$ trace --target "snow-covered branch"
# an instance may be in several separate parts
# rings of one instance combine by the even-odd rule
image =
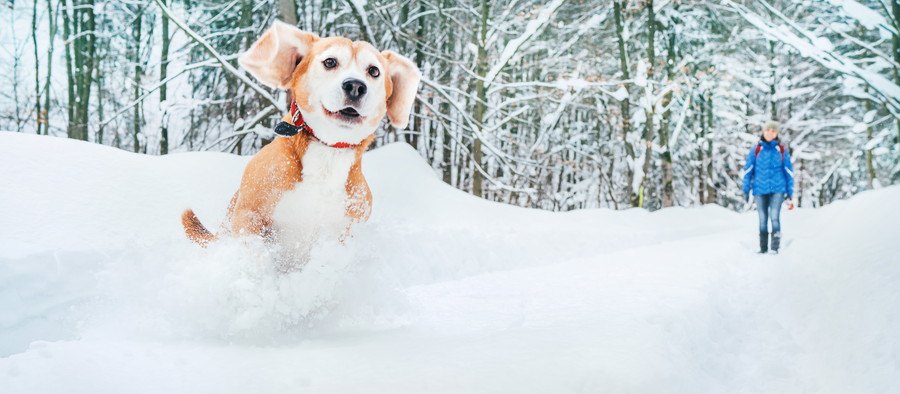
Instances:
[[[209,54],[221,64],[222,68],[237,78],[256,92],[265,99],[280,112],[285,112],[285,104],[277,100],[265,89],[248,78],[246,74],[238,70],[226,60],[205,40],[176,16],[172,12],[161,0],[154,0],[162,12],[174,23],[191,38],[204,48]]]
[[[876,92],[885,105],[889,107],[896,116],[900,119],[900,87],[891,81],[884,77],[861,68],[848,58],[832,50],[832,46],[827,39],[815,35],[792,22],[780,12],[765,4],[771,12],[787,23],[806,38],[802,38],[785,28],[777,28],[771,25],[758,15],[741,5],[729,0],[723,1],[748,22],[764,34],[778,41],[795,48],[802,56],[811,58],[830,70],[853,77],[858,78]]]
[[[554,0],[542,8],[534,20],[529,21],[521,35],[507,43],[500,55],[499,58],[485,76],[485,85],[490,86],[498,75],[520,49],[525,44],[539,35],[550,22],[553,15],[563,4],[567,0]]]

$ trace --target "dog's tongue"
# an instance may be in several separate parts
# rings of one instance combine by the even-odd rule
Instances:
[[[356,109],[355,109],[351,107],[347,107],[345,108],[340,110],[339,113],[346,116],[354,117],[359,116],[359,114]]]

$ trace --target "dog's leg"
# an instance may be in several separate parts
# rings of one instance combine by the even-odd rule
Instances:
[[[234,194],[229,203],[227,208],[226,215],[226,224],[230,222],[231,222],[234,212],[237,200],[238,200],[239,196],[240,190],[237,190]]]
[[[257,235],[264,239],[272,237],[273,233],[271,230],[271,219],[267,218],[266,215],[253,211],[242,211],[236,212],[232,220],[232,230],[234,234],[243,235]]]
[[[372,195],[367,183],[363,177],[359,165],[354,165],[351,169],[346,188],[347,196],[345,214],[355,222],[362,222],[367,221],[371,213],[372,201]]]

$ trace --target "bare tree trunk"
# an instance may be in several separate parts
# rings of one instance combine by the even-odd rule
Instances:
[[[34,83],[35,97],[35,110],[36,134],[42,134],[41,132],[44,122],[42,116],[40,84],[40,62],[38,54],[37,28],[37,0],[33,1],[31,26],[32,28],[32,37],[34,53],[35,67]],[[50,60],[48,57],[48,69]]]
[[[454,163],[453,156],[454,152],[453,148],[451,135],[453,124],[445,121],[442,126],[442,169],[443,181],[449,185],[453,185],[453,173]],[[447,16],[444,14],[444,10],[451,5],[449,0],[441,0],[438,12],[441,18],[439,22],[442,30],[447,29],[449,25]],[[453,35],[448,34],[443,36],[442,45],[442,49],[444,53],[453,53],[455,50],[455,41]],[[451,106],[443,99],[438,106],[441,113],[448,114]],[[452,79],[452,74],[450,70],[446,70],[445,75]]]
[[[412,141],[413,136],[411,132],[390,127],[389,131],[392,130],[396,133],[397,141],[401,140],[415,147]],[[402,26],[407,25],[409,16],[409,2],[404,2],[400,7],[398,19],[398,24]],[[407,51],[407,45],[410,40],[402,40],[398,43],[402,46],[399,49],[403,52]],[[418,119],[413,116],[411,127],[413,131],[418,130]],[[413,114],[417,113],[418,109],[417,107],[413,112]],[[415,103],[416,106],[419,103]]]
[[[84,99],[82,90],[84,78],[84,41],[80,38],[83,26],[82,23],[82,13],[81,9],[83,0],[74,0],[74,4],[78,5],[72,9],[72,32],[75,38],[70,44],[73,46],[73,56],[74,62],[73,69],[75,96],[75,100],[73,110],[73,119],[74,129],[72,134],[78,139],[87,140],[82,135],[83,122],[81,118],[81,106]]]
[[[295,0],[278,0],[278,14],[280,19],[284,22],[291,25],[296,26],[298,21],[297,16],[297,11],[296,4]]]
[[[481,22],[477,40],[478,44],[478,48],[476,68],[475,72],[479,77],[476,82],[475,90],[476,96],[476,100],[474,112],[474,120],[480,132],[484,130],[484,121],[487,100],[486,89],[484,78],[487,72],[487,23],[489,11],[488,0],[482,0],[481,5]],[[479,169],[482,165],[482,142],[478,135],[474,135],[472,147],[472,160],[474,164],[472,175],[472,194],[482,198],[484,194],[482,185],[483,177]]]
[[[44,102],[42,115],[42,119],[44,122],[44,133],[45,135],[49,134],[49,114],[51,89],[52,67],[52,60],[54,56],[55,38],[58,28],[57,19],[57,15],[53,10],[53,0],[47,0],[48,19],[49,29],[49,47],[47,56],[48,62],[46,77],[44,85]],[[60,10],[57,7],[57,12]]]
[[[706,193],[706,189],[705,185],[706,177],[705,153],[704,149],[706,134],[706,122],[704,121],[705,107],[705,99],[701,92],[698,102],[699,108],[697,112],[697,117],[700,128],[700,135],[698,139],[699,167],[699,185],[698,189],[700,204],[705,204],[707,201],[705,193]]]
[[[13,45],[12,54],[13,58],[12,81],[12,91],[15,108],[16,132],[22,132],[26,120],[21,116],[27,112],[22,107],[22,103],[20,103],[19,86],[19,80],[18,75],[20,70],[21,58],[22,54],[20,51],[16,31],[14,28],[12,31],[12,41]]]
[[[417,13],[418,17],[416,35],[414,43],[415,47],[415,63],[421,71],[424,67],[424,62],[425,58],[423,48],[422,48],[426,33],[423,13],[425,12],[425,2],[420,1]],[[417,149],[419,148],[419,137],[422,133],[422,121],[419,116],[415,116],[413,120],[412,134],[410,136],[410,144]],[[421,104],[417,99],[414,105],[413,115],[418,115],[422,113]]]
[[[900,63],[900,34],[896,33],[892,35],[892,42],[893,56],[895,63]],[[893,25],[896,28],[900,27],[900,0],[892,0]],[[895,83],[900,84],[900,71],[894,66],[893,72]],[[900,119],[895,120],[897,130],[896,143],[900,145]]]
[[[254,38],[252,32],[252,24],[253,2],[250,0],[243,0],[241,3],[241,11],[239,25],[245,32],[242,45],[239,49],[241,52],[247,49],[252,45]],[[233,75],[225,75],[229,83],[229,89],[233,89],[234,96],[241,96],[245,86],[238,84]],[[238,99],[235,106],[233,108],[235,112],[234,117],[236,118],[245,116],[247,104],[246,100]],[[243,144],[246,138],[246,133],[235,139],[231,152],[240,155],[243,153]],[[238,67],[236,59],[229,62],[236,68]],[[285,96],[286,104],[290,102],[288,98],[291,94]],[[271,141],[263,141],[267,143]]]
[[[93,82],[95,46],[95,32],[94,5],[93,0],[66,0],[67,9],[64,13],[64,29],[66,40],[70,43],[66,47],[69,99],[68,105],[69,119],[67,133],[69,137],[86,141],[88,137],[88,124],[91,90]]]
[[[771,60],[770,67],[772,71],[772,77],[770,85],[770,120],[778,120],[777,114],[776,97],[775,99],[777,78],[776,67],[778,67],[774,64],[775,54],[775,41],[769,41],[770,50],[770,54]]]
[[[804,188],[803,190],[804,182],[803,172],[804,168],[804,160],[798,158],[798,165],[795,171],[798,175],[796,184],[798,189],[794,192],[797,200],[797,208],[803,207],[804,197]]]
[[[139,10],[139,14],[136,16],[132,26],[132,60],[134,64],[133,93],[134,100],[138,101],[141,95],[142,66],[141,53],[141,49],[142,14],[143,10]],[[141,147],[139,138],[141,126],[141,116],[142,102],[138,102],[133,108],[132,127],[133,152],[141,152]]]
[[[674,197],[673,176],[672,155],[671,150],[673,149],[669,145],[669,130],[671,118],[671,111],[669,107],[672,97],[672,92],[670,91],[663,95],[662,104],[665,109],[663,113],[663,118],[660,127],[660,143],[664,150],[661,155],[663,170],[662,207],[669,207],[673,206]],[[675,51],[675,42],[676,34],[675,29],[670,26],[669,29],[667,51],[666,72],[668,84],[673,82],[675,76],[674,68],[676,52]]]
[[[104,88],[104,74],[100,68],[97,74],[96,82],[97,94],[97,110],[99,119],[105,119],[104,106],[103,107],[104,94],[103,96]],[[104,144],[104,135],[105,125],[101,123],[98,127],[95,134],[95,139],[98,144]]]
[[[346,0],[353,16],[357,21],[358,25],[360,29],[360,34],[363,41],[369,42],[373,42],[371,35],[369,31],[366,19],[364,14],[361,13],[365,10],[357,9],[357,4],[362,8],[362,3],[356,3],[351,0]]]
[[[867,183],[868,189],[873,189],[875,178],[876,180],[876,175],[873,162],[873,157],[872,148],[868,147],[868,143],[872,140],[873,134],[873,130],[871,126],[867,126],[866,130],[867,132],[867,145],[865,152],[865,156],[867,172]],[[866,99],[864,101],[865,112],[867,113],[872,110],[872,104],[870,100]],[[864,92],[868,93],[869,91],[868,87],[866,87]]]
[[[635,158],[635,154],[633,146],[628,141],[628,136],[631,130],[630,97],[629,93],[621,102],[622,132],[622,140],[630,163],[626,169],[627,175],[627,183],[625,187],[625,194],[624,203],[630,203],[632,199],[632,188],[634,177],[634,171],[633,167]],[[625,4],[623,0],[614,0],[614,15],[615,21],[620,63],[620,69],[623,75],[623,80],[630,80],[628,57],[624,40],[624,26],[623,9]],[[626,83],[624,87],[628,92],[628,86]],[[612,174],[613,170],[611,167],[610,171]]]
[[[104,62],[109,55],[110,42],[109,38],[98,38],[97,48],[99,48],[96,57],[95,65],[96,75],[95,79],[96,83],[96,93],[97,97],[96,102],[97,112],[99,121],[95,133],[95,139],[99,145],[105,143],[105,132],[107,123],[103,123],[106,118],[104,107],[104,102],[107,93],[105,84],[108,80],[108,70],[104,70]],[[109,24],[109,19],[106,14],[101,14],[98,24],[102,26]]]
[[[706,172],[709,179],[706,181],[707,193],[707,203],[717,203],[717,182],[715,181],[717,174],[715,174],[713,167],[715,134],[713,130],[714,124],[713,110],[712,91],[707,94],[706,117],[707,122],[706,129],[706,135],[707,153]]]
[[[75,105],[76,101],[75,88],[76,82],[73,67],[73,43],[64,46],[65,51],[67,78],[67,136],[70,138],[78,138],[75,125],[77,121],[75,118]],[[72,36],[73,25],[72,6],[73,0],[63,0],[65,3],[65,8],[62,12],[63,16],[63,27],[65,40],[68,41]]]
[[[84,24],[80,30],[82,34],[80,38],[83,42],[82,46],[84,51],[83,56],[82,77],[80,89],[79,113],[80,125],[80,133],[81,139],[87,141],[88,139],[89,107],[93,81],[96,49],[95,46],[96,39],[94,34],[95,28],[94,0],[88,0],[81,8],[82,13],[81,20]]]
[[[643,207],[646,196],[646,192],[650,177],[650,170],[653,154],[654,122],[655,111],[654,107],[654,103],[648,103],[644,132],[642,137],[645,147],[644,162],[642,168],[643,175],[639,191],[639,196],[633,205],[637,207]],[[653,0],[649,0],[647,4],[648,20],[648,45],[647,49],[648,63],[647,77],[648,81],[652,79],[655,72],[656,62],[655,45],[656,21]]]
[[[160,103],[163,107],[163,111],[161,121],[160,155],[164,155],[168,153],[169,149],[168,132],[168,123],[169,115],[168,110],[169,106],[166,102],[167,98],[167,85],[165,81],[167,77],[167,70],[170,39],[169,32],[169,19],[164,13],[161,17],[162,30],[161,35],[162,44],[160,66],[160,79],[161,85],[159,88],[159,99]],[[167,7],[170,0],[162,0]]]

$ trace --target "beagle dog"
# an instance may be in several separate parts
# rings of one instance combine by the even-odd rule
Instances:
[[[368,220],[372,204],[372,195],[361,170],[361,157],[374,139],[374,134],[385,114],[394,127],[406,128],[420,79],[419,70],[410,60],[389,50],[379,52],[370,43],[339,37],[320,37],[277,20],[239,59],[239,63],[253,76],[269,87],[287,90],[292,98],[290,111],[274,130],[287,138],[279,137],[255,154],[245,168],[239,188],[230,200],[223,232],[235,235],[258,235],[269,241],[301,242],[319,234],[325,226],[339,227],[346,232],[351,223]],[[200,221],[191,209],[182,213],[181,221],[188,238],[204,247],[217,238]]]

